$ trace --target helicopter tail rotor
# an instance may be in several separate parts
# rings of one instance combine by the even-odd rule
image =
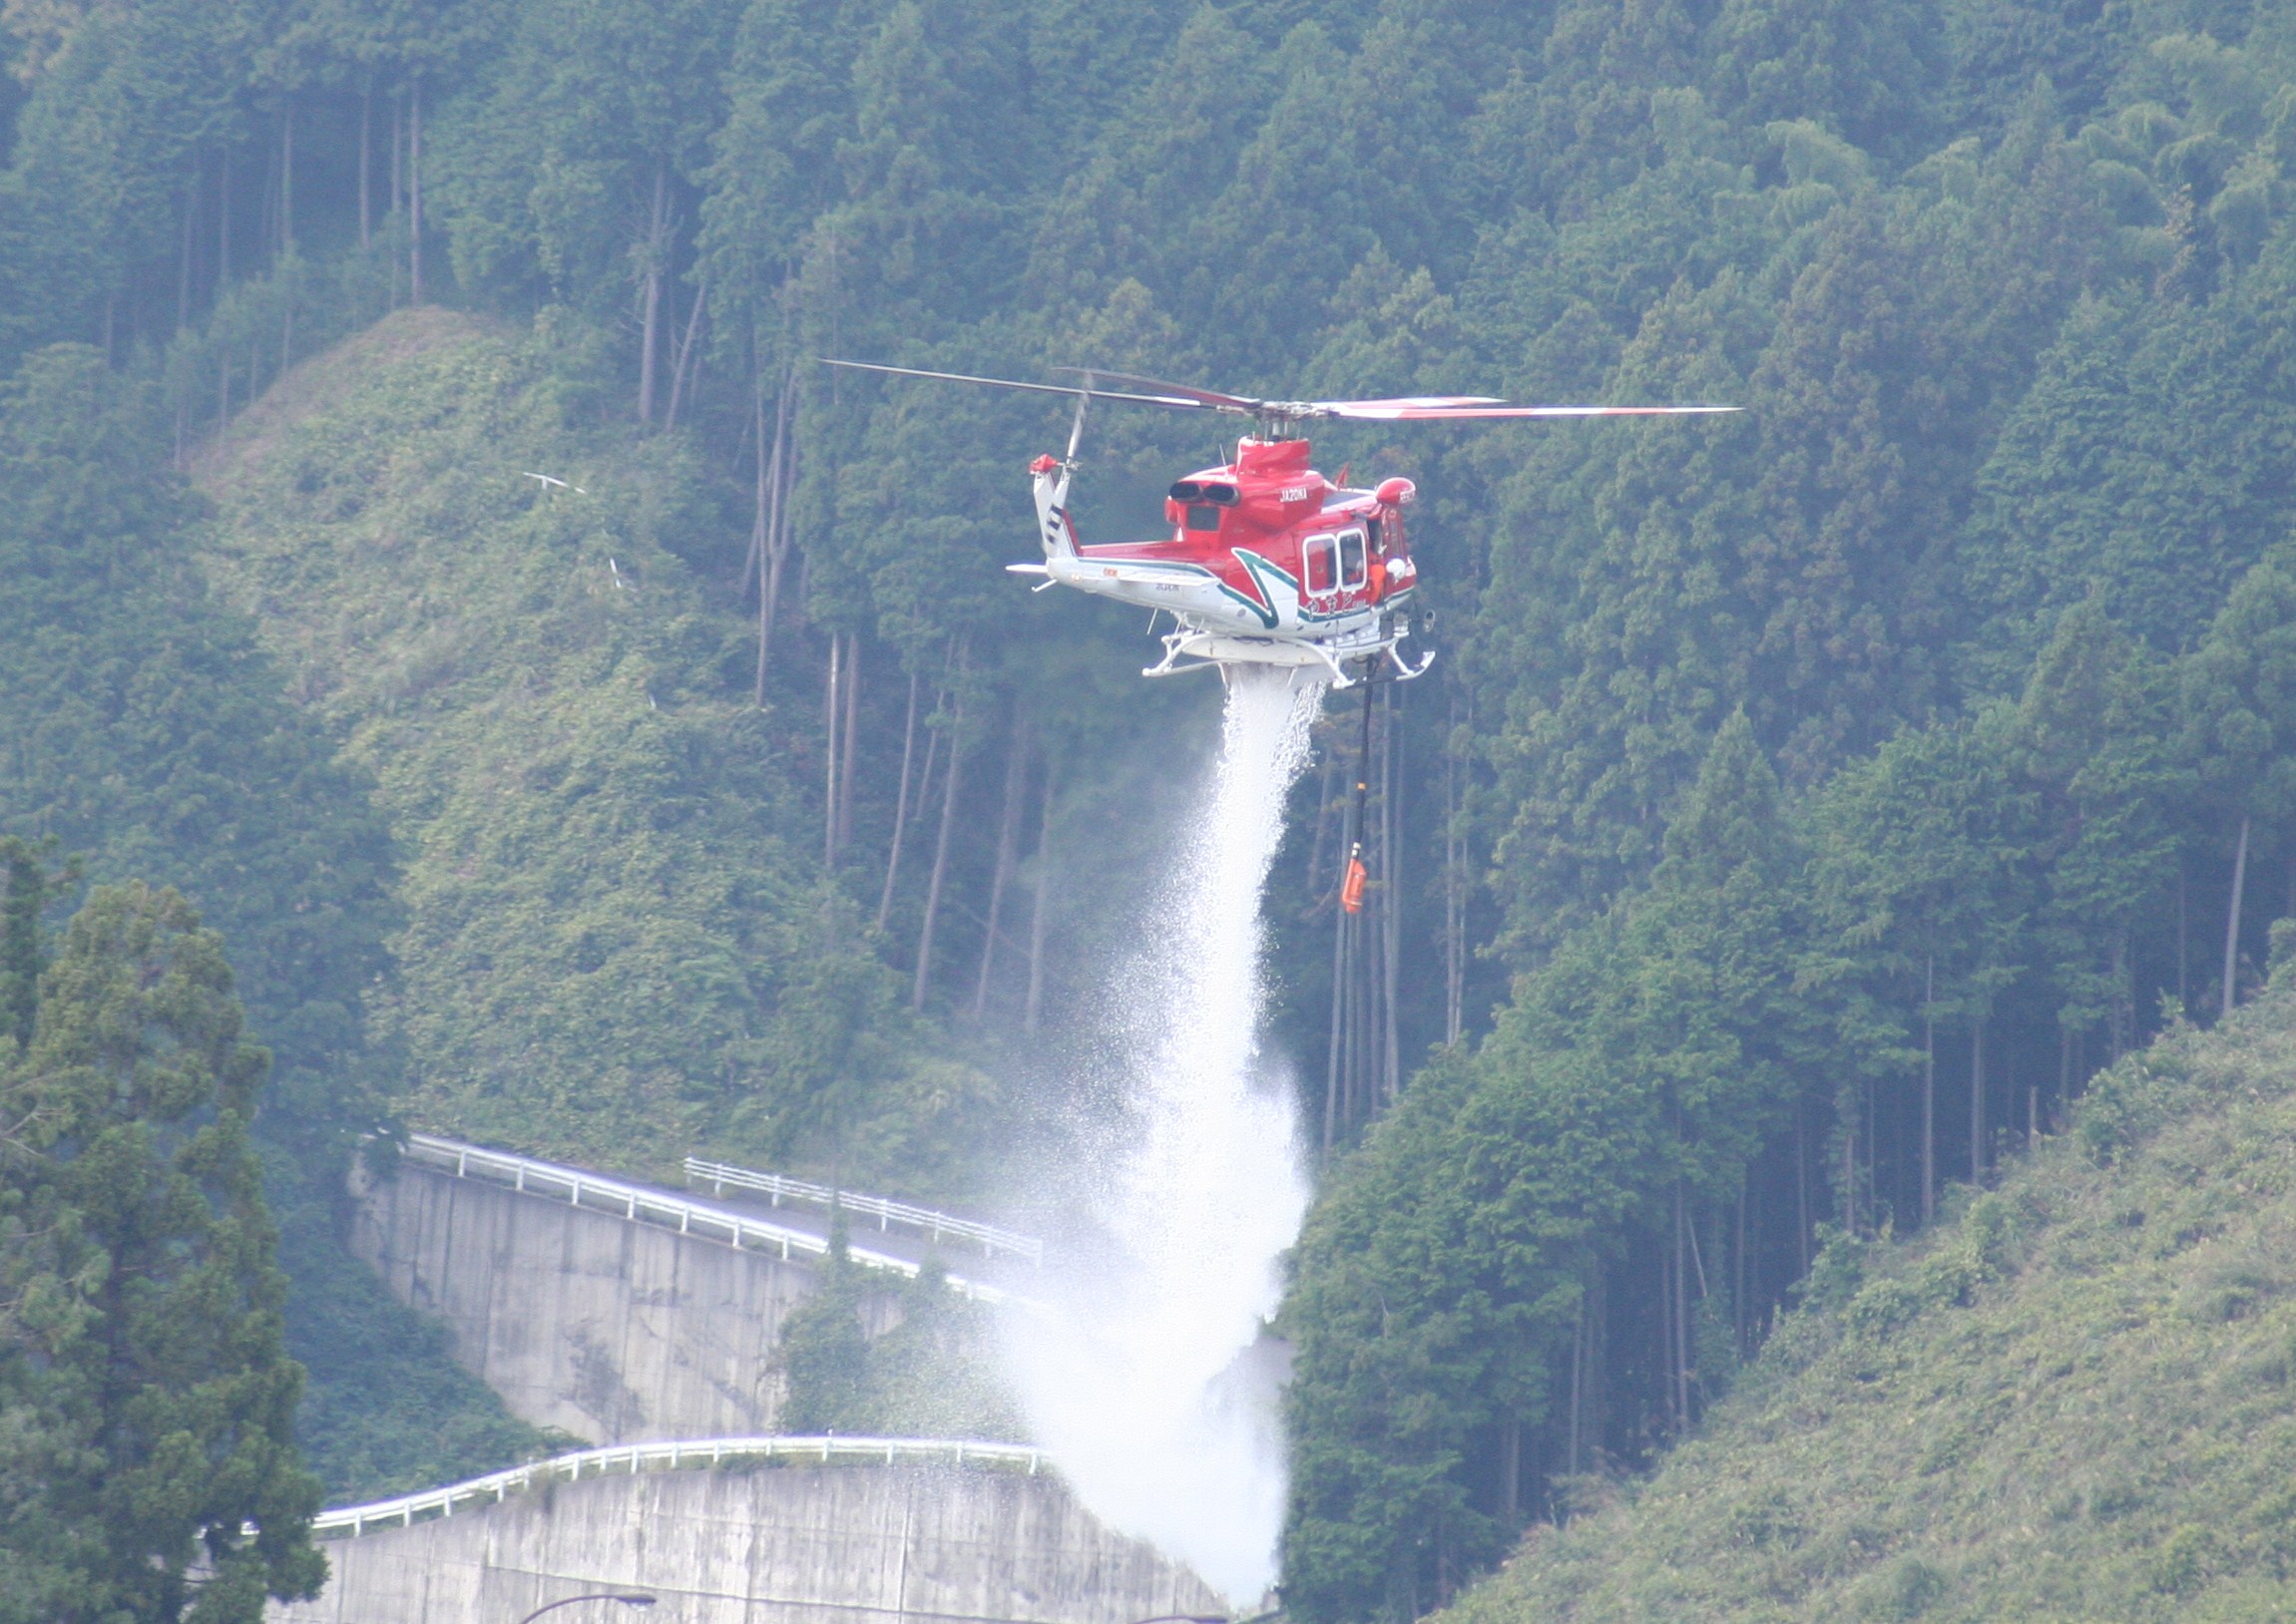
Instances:
[[[1092,395],[1092,377],[1086,374],[1086,387],[1078,392],[1078,402],[1064,462],[1074,469]]]
[[[1017,573],[1048,572],[1053,561],[1077,558],[1077,538],[1067,502],[1093,391],[1088,374],[1085,387],[1076,390],[1077,404],[1065,456],[1059,459],[1043,454],[1031,464],[1032,488],[1039,521],[1039,534],[1048,566],[1008,566]]]

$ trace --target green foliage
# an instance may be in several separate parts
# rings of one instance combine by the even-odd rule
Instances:
[[[524,282],[568,301],[621,301],[631,269],[667,268],[661,232],[650,230],[635,253],[627,235],[629,216],[660,217],[671,205],[669,186],[689,184],[720,119],[719,78],[735,8],[723,0],[657,5],[636,0],[557,0],[518,8],[506,49],[488,73],[488,94],[448,129],[439,151],[439,211],[450,230],[459,275],[467,283]]]
[[[780,1428],[795,1434],[841,1433],[910,1436],[1022,1438],[1027,1435],[1013,1400],[996,1371],[990,1311],[953,1293],[939,1260],[932,1259],[896,1292],[886,1292],[849,1254],[842,1210],[833,1214],[829,1253],[817,1274],[816,1287],[784,1320],[775,1359],[783,1390]],[[872,1337],[865,1322],[884,1324],[891,1326]]]
[[[52,867],[53,841],[37,846],[17,835],[0,838],[0,1036],[9,1039],[16,1054],[31,1046],[39,1008],[39,978],[47,967],[45,915],[79,873],[76,862]]]
[[[290,1429],[303,1374],[282,1349],[280,1308],[285,1288],[247,1128],[269,1056],[247,1038],[221,943],[179,894],[133,884],[92,890],[43,979],[33,1042],[0,1075],[0,1410],[10,1442],[0,1469],[0,1563],[9,1618],[257,1621],[266,1594],[287,1598],[314,1594],[327,1569],[307,1536],[320,1485],[299,1466]]]
[[[956,1182],[998,1102],[985,1077],[933,1055],[846,901],[820,887],[765,717],[726,692],[741,653],[680,557],[718,519],[708,490],[673,442],[632,448],[572,431],[538,351],[441,318],[403,318],[308,379],[314,398],[296,422],[254,442],[216,478],[225,514],[214,565],[230,592],[268,620],[298,688],[345,737],[408,851],[397,990],[378,1013],[407,1057],[403,1106],[418,1122],[598,1164],[666,1168],[705,1139],[763,1160],[814,1159],[936,1188]],[[539,468],[581,488],[557,492],[524,475]]]
[[[260,1126],[270,1203],[291,1225],[281,1261],[297,1284],[286,1314],[289,1347],[314,1370],[297,1432],[330,1492],[413,1487],[505,1463],[530,1449],[530,1436],[462,1373],[335,1239],[343,1142],[380,1111],[391,1055],[368,1048],[363,1012],[385,977],[395,854],[360,771],[337,758],[333,739],[283,692],[279,671],[256,644],[253,625],[212,597],[192,558],[200,511],[166,472],[141,399],[83,349],[37,354],[11,385],[3,420],[8,520],[0,528],[0,824],[7,897],[0,975],[13,1027],[25,1042],[39,964],[38,915],[83,868],[101,880],[142,872],[172,881],[232,935],[249,1017],[276,1057]],[[47,853],[61,846],[83,853],[56,874]]]
[[[1997,72],[2011,21],[1964,7],[1870,18],[1891,35],[1825,56],[1866,23],[1729,8],[1710,34],[1662,13],[1607,33],[1567,15],[1550,38],[1546,73],[1486,104],[1493,129],[1524,129],[1570,105],[1571,134],[1518,196],[1569,202],[1486,230],[1493,252],[1413,307],[1448,299],[1468,348],[1520,366],[1528,388],[1748,401],[1750,416],[1683,436],[1480,445],[1445,464],[1458,506],[1438,521],[1489,530],[1465,650],[1489,781],[1476,814],[1506,917],[1496,945],[1525,973],[1472,1063],[1539,1070],[1520,1048],[1634,1055],[1585,1088],[1607,1109],[1689,1068],[1747,1084],[1683,1136],[1717,1172],[1692,1198],[1688,1229],[1717,1236],[1750,1166],[1749,1204],[1790,1225],[1798,1245],[1753,1244],[1776,1294],[1813,1258],[1808,1127],[1826,1122],[1831,1245],[1806,1289],[1825,1298],[1867,1234],[1923,1211],[1929,1163],[1960,1179],[2093,1067],[2207,988],[2241,819],[2282,858],[2279,640],[2287,630],[2274,550],[2287,535],[2283,348],[2265,333],[2286,304],[2276,102],[2288,65],[2266,36],[2232,48],[2130,20],[2015,45],[2056,62],[2128,65],[2109,106],[2093,65],[2074,114],[2027,80],[1961,101],[1981,136],[1929,124]],[[1545,1460],[1561,1448],[1564,1349],[1495,1328],[1393,1391],[1350,1390],[1322,1373],[1372,1330],[1325,1310],[1323,1292],[1396,1286],[1313,1244],[1400,1205],[1451,1228],[1432,1297],[1404,1319],[1442,1325],[1495,1242],[1441,1218],[1464,1165],[1445,1137],[1474,1110],[1450,1059],[1418,1081],[1437,1114],[1375,1184],[1331,1179],[1301,1255],[1302,1481],[1288,1581],[1314,1617],[1400,1611],[1478,1549],[1475,1519],[1493,1515],[1497,1418],[1542,1412]],[[1716,1038],[1714,952],[1687,956],[1703,977],[1650,977],[1656,919],[1697,941],[1700,909],[1748,918],[1716,878],[1669,874],[1709,741],[1739,707],[1787,779],[1786,855],[1752,891],[1777,911],[1767,999],[1746,1005],[1777,1057],[1770,1084]],[[1666,1134],[1583,1102],[1564,1115],[1593,1141],[1577,1164],[1641,1192],[1606,1227],[1607,1261],[1579,1263],[1571,1234],[1531,1253],[1542,1269],[1643,1294],[1665,1277]],[[1412,1450],[1443,1482],[1319,1502],[1325,1449],[1423,1400],[1457,1429]],[[1661,1305],[1606,1363],[1645,1418],[1676,1360]],[[1745,1305],[1702,1281],[1689,1340]],[[1527,1377],[1476,1368],[1501,1347],[1530,1351]],[[1636,80],[1702,62],[1698,94]],[[1616,52],[1600,94],[1563,70]],[[1621,1023],[1615,990],[1641,986],[1651,1015]],[[1603,1446],[1635,1456],[1636,1425],[1610,1419]],[[2262,937],[2254,894],[2235,957],[2250,959]],[[1374,1132],[1364,1165],[1404,1151]],[[1912,91],[1858,134],[1851,121]]]
[[[945,1269],[938,1259],[928,1259],[918,1275],[904,1285],[898,1300],[899,1322],[870,1345],[868,1371],[873,1395],[869,1428],[884,1434],[1021,1439],[1030,1434],[1001,1373],[991,1308],[958,1296],[947,1284]]]
[[[2175,812],[2190,795],[2190,773],[2175,751],[2171,672],[2111,622],[2094,597],[2066,612],[2038,662],[2010,727],[2014,756],[2040,799],[2048,895],[2040,916],[2039,945],[2060,998],[2059,1023],[2070,1031],[2108,1025],[2116,1053],[2135,1024],[2127,957],[2130,937],[2170,887],[2177,862]]]
[[[862,1320],[864,1287],[861,1268],[851,1260],[842,1210],[832,1212],[829,1250],[816,1274],[814,1289],[785,1319],[775,1357],[784,1389],[779,1423],[792,1434],[865,1433],[873,1396],[869,1379],[869,1342]]]
[[[2296,801],[2296,578],[2287,559],[2276,552],[2258,563],[2237,582],[2184,669],[2183,711],[2198,735],[2186,749],[2204,765],[2210,800],[2225,812],[2284,820]]]
[[[1477,1428],[1543,1421],[1559,1359],[1595,1277],[1631,1235],[1674,1224],[1679,1191],[1732,1192],[1810,1076],[1805,1016],[1791,999],[1790,853],[1773,775],[1740,711],[1718,733],[1647,891],[1621,902],[1521,983],[1495,1033],[1474,1056],[1438,1060],[1324,1195],[1301,1242],[1283,1324],[1300,1349],[1286,1401],[1294,1441],[1292,1511],[1286,1546],[1286,1605],[1311,1619],[1409,1611],[1424,1557],[1440,1549],[1446,1561],[1487,1559],[1506,1530],[1470,1499],[1460,1471]]]
[[[1735,401],[1729,420],[1389,429],[1332,424],[1320,461],[1421,480],[1413,523],[1446,659],[1407,699],[1396,764],[1397,1054],[1445,1047],[1358,1144],[1337,1145],[1297,1260],[1291,1602],[1314,1620],[1414,1613],[1502,1549],[1567,1466],[1643,1462],[1693,1431],[1797,1289],[1828,1312],[1789,1321],[1778,1361],[1815,1359],[1852,1309],[1875,1346],[2005,1287],[1993,1245],[1891,1273],[1882,1241],[2088,1091],[2080,1142],[2122,1159],[2183,1085],[2113,1066],[2150,1033],[2252,989],[2296,835],[2289,307],[2296,284],[2296,35],[2247,0],[2057,9],[1987,0],[1123,5],[1114,0],[553,0],[530,6],[356,3],[312,9],[17,6],[12,145],[0,194],[0,346],[25,361],[0,419],[0,835],[59,836],[96,874],[175,881],[239,948],[253,1021],[280,1056],[279,1138],[320,1141],[392,1104],[434,1126],[657,1171],[698,1144],[923,1189],[964,1187],[1022,1114],[1006,1080],[1053,1068],[1018,1016],[1086,1007],[1165,848],[1150,830],[1188,768],[1205,692],[1133,680],[1132,617],[1010,591],[1019,462],[1066,431],[1056,406],[826,373],[833,353],[1011,375],[1086,362],[1292,395],[1474,389],[1538,399]],[[1276,1034],[1321,1074],[1329,820],[1307,807],[1274,892]],[[1209,448],[1198,424],[1095,418],[1085,508],[1099,536]],[[1831,1530],[1843,1612],[1906,1617],[1950,1609],[1966,1565]],[[763,534],[771,424],[788,399],[791,536],[770,662],[759,675],[743,536]],[[347,1483],[425,1470],[377,1377],[318,1429]],[[2125,1580],[2195,1607],[2245,1560],[2223,1532]],[[223,510],[207,558],[241,621],[205,595],[156,411]],[[405,312],[299,374],[289,361],[401,298],[426,251],[428,284],[496,320]],[[827,638],[866,673],[835,790],[821,688]],[[889,1370],[962,1341],[924,1300],[870,1357]],[[311,1323],[310,1348],[396,1339],[353,1292]],[[1772,1553],[1819,1524],[1773,1494],[1734,1524]],[[273,1187],[317,1213],[340,1168],[299,1156]],[[821,1400],[826,1416],[912,1414],[877,1390]],[[279,389],[204,450],[259,378]],[[2133,1516],[2133,1476],[2085,1502]],[[527,1444],[466,1411],[485,1450]]]
[[[331,739],[288,699],[249,622],[211,597],[192,560],[196,507],[166,469],[140,398],[85,347],[65,347],[36,354],[0,395],[0,828],[85,853],[91,879],[144,875],[179,887],[235,946],[251,1015],[278,1058],[272,1131],[335,1132],[373,1109],[372,1071],[363,1054],[362,1008],[386,966],[380,940],[391,916],[392,850],[357,769],[337,759]]]
[[[1445,1528],[1487,1550],[1495,1531],[1470,1509],[1457,1474],[1467,1439],[1493,1404],[1495,1363],[1510,1348],[1518,1370],[1555,1339],[1556,1321],[1576,1306],[1578,1284],[1560,1269],[1524,1279],[1540,1255],[1457,1248],[1456,1242],[1481,1214],[1506,1217],[1515,1157],[1494,1166],[1490,1150],[1513,1143],[1537,1157],[1539,1140],[1512,1140],[1508,1130],[1533,1126],[1519,1097],[1508,1119],[1487,1110],[1475,1124],[1480,1187],[1462,1189],[1454,1180],[1467,1149],[1458,1110],[1473,1088],[1465,1066],[1452,1063],[1424,1072],[1331,1186],[1301,1239],[1283,1327],[1299,1349],[1285,1403],[1292,1440],[1292,1506],[1285,1533],[1286,1605],[1312,1617],[1371,1607],[1407,1609],[1414,1576],[1409,1558],[1432,1529]],[[1491,1287],[1502,1281],[1517,1288],[1496,1301]],[[1574,1231],[1565,1218],[1555,1224],[1567,1241]]]
[[[1844,999],[1839,1031],[1847,1046],[1887,1072],[1901,1071],[1914,1063],[1910,1027],[1900,1013],[1915,985],[1923,1021],[1982,1021],[1999,994],[2015,979],[2021,940],[2035,905],[2031,857],[2039,835],[2035,797],[2020,782],[2005,754],[1997,720],[1981,727],[1945,724],[1906,730],[1829,781],[1808,809],[1809,881],[1831,956],[1821,949],[1806,972],[1814,978],[1840,978]]]
[[[1510,1567],[1439,1616],[1448,1620],[1978,1618],[2138,1620],[2268,1618],[2287,1610],[2287,1495],[2275,1450],[2296,1428],[2289,1351],[2296,1318],[2284,1241],[2296,1216],[2280,1150],[2295,1118],[2296,1006],[2275,990],[2219,1034],[2182,1027],[2100,1075],[2075,1115],[2075,1134],[2053,1142],[1921,1241],[1867,1246],[1862,1287],[1819,1293],[1782,1328],[1741,1393],[1715,1410],[1705,1432],[1632,1493],[1529,1540]],[[2086,1153],[2107,1140],[2118,1148],[2108,1167]]]

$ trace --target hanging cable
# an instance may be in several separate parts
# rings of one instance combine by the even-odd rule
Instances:
[[[1371,662],[1367,660],[1362,684],[1364,697],[1352,826],[1353,838],[1341,893],[1342,909],[1349,914],[1361,913],[1368,877],[1363,858],[1363,840],[1366,824],[1371,741],[1373,684],[1371,678]]]

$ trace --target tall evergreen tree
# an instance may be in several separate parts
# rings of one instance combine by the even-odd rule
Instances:
[[[2203,846],[2233,853],[2233,882],[2223,903],[2226,928],[2223,968],[2218,971],[2218,1008],[2228,1009],[2240,994],[2242,922],[2255,926],[2246,894],[2252,849],[2260,859],[2268,841],[2286,845],[2296,816],[2296,578],[2283,551],[2274,551],[2241,578],[2195,649],[2180,663],[2183,751],[2202,791],[2199,813]]]
[[[268,1056],[247,1038],[221,942],[177,893],[132,884],[93,890],[44,976],[32,1043],[0,1071],[0,1408],[11,1442],[0,1462],[0,1615],[23,1620],[255,1623],[266,1598],[315,1594],[326,1568],[308,1536],[319,1487],[297,1461],[291,1427],[303,1373],[281,1349],[282,1279],[248,1130]]]
[[[47,964],[44,917],[65,884],[76,877],[76,863],[57,870],[50,863],[51,852],[19,836],[0,836],[0,1037],[10,1038],[19,1052],[32,1043],[38,1008],[39,979]]]

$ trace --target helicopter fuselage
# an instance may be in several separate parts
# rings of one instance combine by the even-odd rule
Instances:
[[[1372,678],[1384,660],[1397,680],[1421,675],[1432,655],[1411,666],[1396,651],[1411,629],[1405,607],[1418,581],[1400,521],[1412,482],[1393,477],[1369,492],[1332,484],[1309,466],[1309,444],[1288,431],[1309,421],[1442,422],[1704,415],[1738,411],[1730,405],[1524,405],[1481,394],[1302,400],[1262,399],[1121,372],[1063,367],[1079,381],[1054,384],[826,357],[826,364],[866,372],[1074,398],[1076,414],[1066,459],[1041,455],[1031,466],[1044,562],[1008,566],[1013,571],[1172,614],[1163,659],[1147,674],[1248,663],[1325,668],[1337,687]],[[1235,461],[1174,483],[1165,507],[1168,534],[1145,541],[1087,545],[1077,535],[1067,501],[1087,409],[1095,399],[1171,411],[1216,413],[1255,420],[1260,434],[1239,440]]]
[[[1089,545],[1078,536],[1066,501],[1074,465],[1044,456],[1031,466],[1045,563],[1011,569],[1173,616],[1163,659],[1148,675],[1235,662],[1325,668],[1339,686],[1352,682],[1346,665],[1388,656],[1400,675],[1417,674],[1393,650],[1410,631],[1406,608],[1418,581],[1400,511],[1414,494],[1410,481],[1392,478],[1373,490],[1342,488],[1310,467],[1308,440],[1244,438],[1232,463],[1191,474],[1171,486],[1164,507],[1166,534],[1148,540]]]

